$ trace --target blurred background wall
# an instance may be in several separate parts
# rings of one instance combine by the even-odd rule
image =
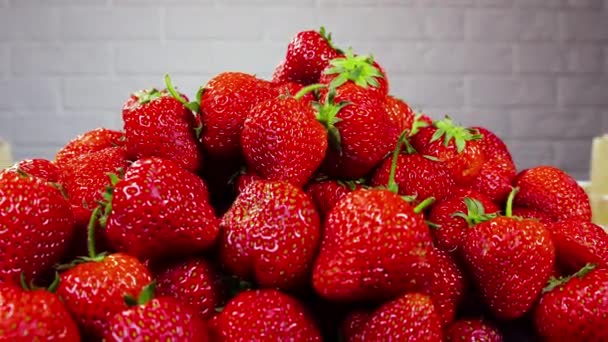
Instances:
[[[357,53],[371,52],[388,71],[392,93],[435,117],[449,114],[461,123],[485,125],[507,140],[520,168],[538,164],[553,164],[565,169],[581,179],[586,179],[591,137],[608,131],[608,0],[0,0],[0,136],[13,143],[15,158],[38,157],[52,158],[56,150],[76,135],[98,126],[121,128],[120,106],[130,92],[142,88],[162,85],[162,74],[170,71],[176,84],[190,94],[215,74],[227,70],[243,71],[269,78],[274,67],[284,56],[286,46],[293,33],[325,25],[340,47],[352,46]]]

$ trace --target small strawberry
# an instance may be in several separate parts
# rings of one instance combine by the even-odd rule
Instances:
[[[123,132],[102,128],[98,128],[78,136],[72,140],[57,153],[55,157],[55,163],[60,168],[70,160],[78,157],[110,147],[120,146],[124,146],[125,142],[125,136]]]
[[[601,266],[608,266],[608,233],[601,227],[593,223],[579,219],[569,219],[546,225],[547,229],[551,232],[556,251],[557,260],[561,267],[571,272],[575,272],[580,269],[588,263],[592,263]]]
[[[304,285],[311,269],[320,239],[320,221],[313,204],[306,194],[300,189],[288,183],[282,182],[256,181],[252,183],[241,192],[230,209],[224,216],[220,225],[221,230],[220,241],[220,258],[227,269],[232,273],[244,279],[254,279],[263,286],[290,289]]]
[[[195,311],[170,297],[163,297],[153,298],[154,284],[153,282],[141,291],[136,302],[133,297],[125,296],[129,308],[116,314],[110,319],[107,329],[104,334],[104,341],[112,342],[147,341],[189,341],[204,342],[209,341],[209,337],[206,323],[196,315]]]
[[[386,303],[377,309],[365,325],[355,341],[382,341],[386,340],[397,341],[422,341],[439,342],[443,340],[441,320],[435,309],[434,305],[429,297],[418,293],[408,293],[392,301]]]
[[[514,319],[520,317],[530,310],[554,269],[555,249],[550,233],[545,226],[537,221],[512,217],[512,204],[516,189],[510,195],[507,203],[506,216],[502,216],[477,224],[474,228],[467,231],[463,246],[463,253],[478,289],[491,310],[499,319]]]
[[[384,103],[389,119],[397,132],[402,132],[407,129],[411,131],[413,123],[415,118],[415,114],[411,107],[404,101],[398,98],[388,95],[385,99]]]
[[[66,249],[73,233],[74,218],[70,205],[59,190],[39,178],[16,172],[5,172],[0,174],[0,281],[5,280],[17,281],[19,274],[23,273],[26,279],[30,280],[48,269],[58,262]]]
[[[327,147],[327,133],[324,127],[317,121],[312,107],[306,106],[295,98],[282,96],[261,102],[252,108],[243,125],[241,136],[242,151],[249,166],[265,179],[269,180],[286,181],[298,186],[303,186],[318,168],[324,158]]]
[[[341,325],[341,334],[343,341],[348,342],[354,341],[361,337],[359,336],[365,325],[370,318],[372,313],[367,311],[361,310],[356,310],[349,313],[344,319]]]
[[[52,162],[45,159],[28,159],[20,161],[9,168],[1,171],[0,172],[21,172],[41,179],[44,181],[52,183],[58,183],[59,179],[59,168]]]
[[[167,296],[172,297],[181,303],[189,305],[197,312],[201,318],[206,319],[210,318],[216,313],[215,308],[223,304],[224,296],[221,279],[211,263],[201,258],[194,258],[172,263],[162,267],[156,274],[157,288],[157,293],[162,296]]]
[[[525,207],[519,207],[515,206],[513,209],[513,216],[529,219],[536,220],[544,224],[549,224],[554,222],[553,216],[543,211],[537,209]]]
[[[498,329],[489,323],[482,320],[470,319],[472,320],[458,320],[452,323],[445,331],[446,342],[502,342],[503,338]]]
[[[212,340],[220,342],[227,341],[284,341],[305,342],[322,341],[319,331],[301,303],[289,296],[273,289],[251,290],[239,293],[236,297],[229,301],[220,314],[211,321]]]
[[[540,166],[520,172],[517,176],[515,185],[521,189],[515,199],[514,205],[537,209],[544,212],[552,216],[554,221],[576,218],[587,221],[591,221],[591,210],[589,198],[584,189],[570,176],[561,170],[557,168],[549,166]]]
[[[114,181],[112,193],[105,204],[105,211],[100,220],[111,245],[116,250],[125,252],[142,259],[158,259],[169,256],[178,256],[194,254],[204,250],[213,244],[219,232],[218,221],[209,202],[209,196],[205,183],[195,175],[183,169],[176,163],[158,158],[145,158],[133,163],[127,170],[123,179]]]
[[[315,180],[308,184],[305,190],[313,201],[321,217],[324,218],[334,206],[337,203],[345,196],[352,191],[363,188],[364,179],[353,181],[340,181],[325,179]]]
[[[608,268],[597,268],[593,265],[587,265],[578,272],[568,277],[557,279],[553,278],[549,285],[545,288],[534,313],[534,320],[538,334],[545,340],[550,341],[604,341],[608,340],[608,286]]]

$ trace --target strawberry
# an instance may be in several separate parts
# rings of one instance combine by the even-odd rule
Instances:
[[[253,171],[250,169],[244,168],[244,169],[240,171],[236,177],[236,193],[238,194],[242,192],[248,186],[255,181],[262,180],[262,178]]]
[[[263,290],[251,290],[239,293],[236,297],[229,301],[222,311],[211,323],[213,341],[312,341],[322,341],[319,331],[301,303],[289,296],[273,289],[265,289]]]
[[[285,82],[273,83],[274,88],[278,90],[279,94],[280,95],[290,96],[294,96],[305,87],[301,84],[295,82],[287,81]],[[316,100],[313,92],[306,92],[299,100],[308,105],[312,105],[312,102]]]
[[[133,163],[127,170],[122,180],[113,182],[113,189],[111,197],[100,220],[105,229],[106,236],[112,247],[142,259],[158,259],[169,256],[190,255],[204,250],[212,245],[219,232],[218,221],[209,202],[207,189],[204,181],[171,161],[158,158],[145,158]]]
[[[302,190],[288,183],[282,182],[256,181],[252,183],[240,193],[230,209],[224,216],[220,225],[220,258],[225,267],[232,273],[244,279],[254,279],[262,286],[290,289],[301,286],[306,283],[320,239],[320,225],[319,218],[311,201]]]
[[[288,81],[297,82],[306,85],[314,83],[318,83],[322,72],[328,66],[330,61],[338,57],[342,54],[340,50],[334,47],[332,42],[330,33],[326,33],[325,29],[322,27],[318,32],[312,30],[299,32],[293,37],[288,46],[285,60],[277,68],[273,76],[273,80],[280,81]]]
[[[441,318],[441,322],[445,325],[453,321],[459,306],[463,301],[465,293],[466,284],[464,276],[453,257],[447,253],[440,250],[434,249],[430,259],[430,281],[426,288],[419,291],[430,296],[434,303],[436,311]]]
[[[550,233],[545,226],[537,221],[512,217],[512,204],[516,189],[510,195],[507,203],[506,216],[502,216],[477,224],[474,228],[467,231],[463,246],[463,254],[477,286],[482,296],[494,314],[501,319],[514,319],[520,317],[530,310],[553,271],[555,256],[555,249]]]
[[[5,280],[16,281],[20,273],[24,274],[26,279],[30,280],[58,262],[66,249],[73,232],[74,219],[72,211],[68,202],[62,195],[60,191],[41,179],[16,172],[2,172],[0,176],[0,281]]]
[[[513,207],[513,216],[515,216],[523,218],[536,220],[544,224],[548,224],[553,223],[554,219],[551,215],[543,211],[537,209],[525,207]]]
[[[436,246],[444,251],[460,253],[465,236],[468,230],[475,225],[488,220],[497,216],[500,209],[493,203],[491,199],[484,195],[471,190],[464,196],[457,195],[449,197],[432,206],[427,219],[436,225],[432,231]]]
[[[354,341],[380,341],[384,340],[405,341],[442,341],[442,327],[440,319],[430,298],[422,294],[416,293],[408,293],[392,301],[386,303],[374,312],[363,328],[358,337]]]
[[[225,159],[233,159],[240,156],[240,136],[244,120],[252,107],[261,102],[277,96],[278,92],[270,82],[263,81],[252,75],[238,72],[224,72],[211,79],[204,88],[200,102],[200,108],[202,115],[203,130],[202,141],[206,151],[214,157],[221,157]]]
[[[35,177],[39,178],[44,181],[52,183],[57,183],[59,179],[59,168],[52,162],[45,159],[29,159],[20,161],[11,167],[0,172],[21,172],[29,175]]]
[[[592,263],[602,266],[608,266],[608,233],[601,227],[588,221],[577,219],[569,219],[546,225],[547,229],[551,232],[556,250],[556,255],[558,263],[565,269],[571,272],[575,272],[580,269],[588,263]]]
[[[120,146],[124,146],[126,139],[123,132],[102,128],[97,128],[76,137],[63,147],[55,156],[55,164],[60,168],[70,160],[78,157],[110,147]]]
[[[153,298],[154,282],[142,290],[137,300],[127,295],[126,299],[130,307],[122,312],[117,313],[110,319],[107,329],[104,334],[104,341],[112,342],[145,341],[190,341],[205,342],[209,340],[208,330],[205,322],[192,310],[170,297],[163,297]]]
[[[353,191],[364,187],[362,184],[365,180],[347,181],[340,181],[325,179],[315,180],[308,184],[305,190],[313,201],[321,217],[324,218],[329,211],[333,208],[333,206],[349,193]]]
[[[140,91],[132,94],[123,106],[122,113],[126,138],[126,144],[129,156],[136,160],[142,158],[157,157],[174,161],[187,170],[194,171],[200,169],[202,160],[198,145],[195,129],[196,125],[196,119],[193,113],[191,108],[184,98],[174,90],[168,75],[165,78],[168,90],[161,91],[154,89]]]
[[[544,212],[550,215],[554,221],[576,218],[587,221],[591,221],[591,211],[589,198],[584,189],[570,176],[561,170],[557,168],[549,166],[539,166],[520,172],[517,176],[515,185],[521,189],[515,199],[514,205],[536,209]]]
[[[303,186],[313,174],[324,159],[327,146],[327,133],[324,127],[317,121],[312,107],[306,106],[295,98],[282,96],[261,102],[252,108],[243,125],[241,136],[241,144],[244,156],[249,166],[265,179],[272,180],[287,181],[299,186]]]
[[[413,123],[415,118],[415,114],[411,107],[404,101],[400,99],[390,95],[385,98],[384,105],[390,121],[394,128],[398,132],[402,132],[407,129],[411,131]]]
[[[445,119],[436,121],[431,126],[420,128],[419,132],[412,137],[412,144],[415,149],[422,154],[434,157],[443,162],[451,173],[457,185],[463,186],[467,186],[479,175],[484,162],[484,155],[479,140],[484,137],[477,130],[456,125],[451,118],[447,117]]]
[[[215,308],[223,304],[224,295],[222,287],[222,282],[213,265],[209,262],[201,258],[193,258],[165,265],[156,273],[157,289],[157,293],[162,296],[167,296],[172,297],[181,303],[190,305],[198,314],[201,318],[206,319],[210,318],[216,313]]]
[[[67,342],[80,341],[80,334],[77,326],[62,302],[53,292],[57,284],[56,282],[48,289],[21,289],[11,284],[0,284],[0,342],[29,341],[63,341]]]
[[[356,310],[349,313],[344,319],[341,325],[341,335],[344,341],[348,342],[353,341],[359,338],[359,336],[365,325],[370,318],[372,313],[364,310]]]
[[[544,340],[551,341],[604,341],[608,340],[608,295],[608,270],[604,268],[597,268],[593,265],[587,265],[574,275],[558,279],[553,279],[544,290],[534,313],[534,321],[538,333]]]
[[[478,341],[491,342],[502,342],[503,338],[498,329],[489,323],[482,320],[470,319],[466,320],[459,320],[452,323],[445,331],[445,336],[446,342],[474,342]]]

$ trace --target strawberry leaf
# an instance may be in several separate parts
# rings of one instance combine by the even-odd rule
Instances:
[[[453,121],[448,115],[444,119],[436,121],[433,124],[436,129],[429,142],[433,142],[437,141],[443,137],[443,145],[447,147],[453,141],[458,153],[462,153],[466,147],[466,143],[470,141],[482,139],[483,135],[479,134],[478,130],[457,125]]]
[[[365,88],[371,87],[378,88],[380,84],[377,79],[384,77],[380,71],[379,68],[374,65],[374,60],[372,56],[359,55],[355,56],[350,48],[343,57],[334,58],[330,62],[330,67],[324,71],[325,74],[330,75],[337,75],[330,83],[330,88],[337,88],[347,82],[351,81],[360,87]]]

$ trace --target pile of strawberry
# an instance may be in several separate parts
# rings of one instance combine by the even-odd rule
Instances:
[[[486,128],[459,126],[448,117],[432,119],[389,94],[389,81],[383,68],[371,57],[337,49],[323,30],[299,32],[288,45],[286,56],[269,82],[241,72],[222,72],[205,84],[192,100],[177,91],[166,76],[166,88],[134,92],[123,105],[124,131],[98,128],[75,138],[58,152],[54,161],[38,159],[23,161],[0,173],[0,341],[149,341],[520,341],[542,339],[553,341],[608,341],[608,234],[592,222],[588,197],[576,181],[558,168],[543,166],[517,171],[506,144]]]

